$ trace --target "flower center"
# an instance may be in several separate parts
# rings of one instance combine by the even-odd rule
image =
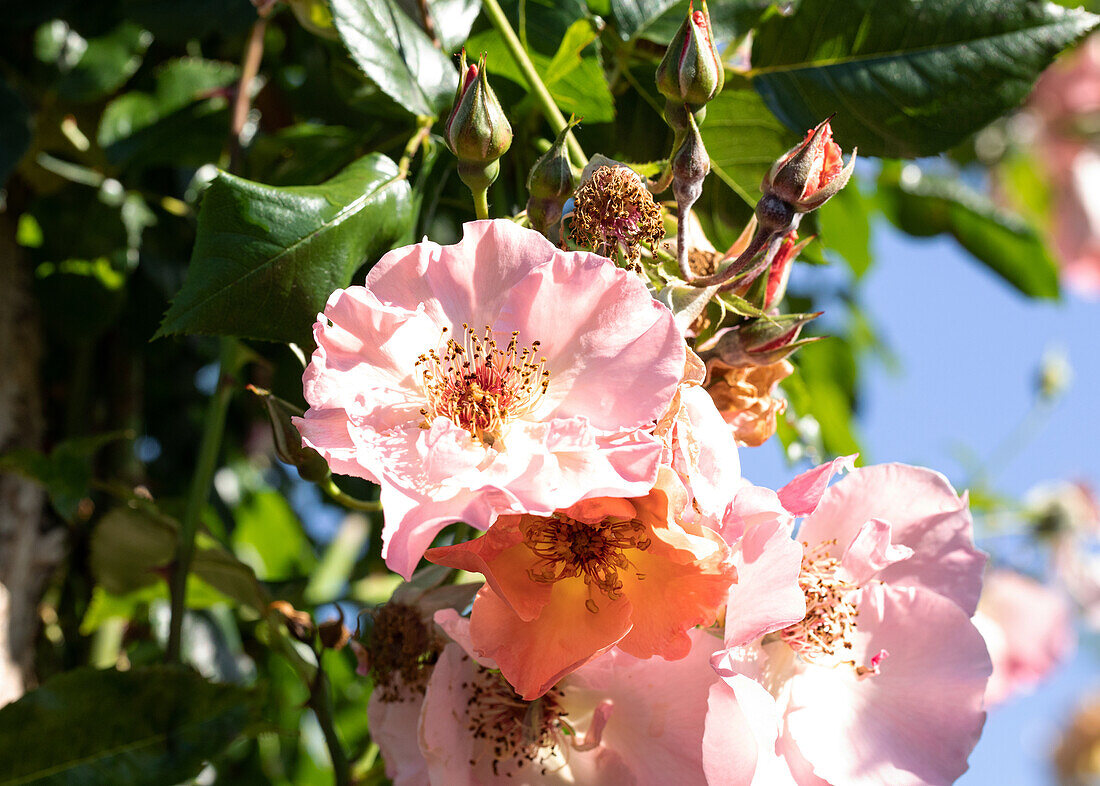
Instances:
[[[427,406],[419,410],[425,419],[421,426],[427,428],[436,417],[447,417],[485,445],[503,448],[501,441],[505,424],[510,420],[531,413],[549,386],[550,372],[545,368],[546,358],[538,356],[539,340],[521,348],[518,342],[518,331],[513,331],[507,347],[503,350],[498,347],[491,326],[485,327],[483,336],[479,336],[464,322],[462,342],[448,336],[446,326],[442,330],[441,347],[421,355],[415,364],[421,388],[427,399]]]
[[[591,177],[575,194],[574,209],[570,227],[573,238],[578,244],[592,249],[597,253],[609,257],[617,251],[621,251],[629,262],[637,262],[640,256],[640,244],[657,245],[664,238],[664,230],[660,210],[652,196],[638,177],[624,166],[604,166],[595,170]]]
[[[397,602],[390,602],[377,609],[372,616],[372,634],[365,639],[367,662],[382,701],[393,702],[401,699],[401,683],[423,695],[433,666],[443,645],[424,622],[417,608]]]
[[[807,611],[803,619],[779,632],[779,636],[805,661],[827,665],[849,663],[854,666],[852,658],[852,635],[856,628],[857,607],[851,601],[853,593],[859,587],[836,576],[840,564],[839,560],[829,555],[829,547],[835,545],[835,541],[828,541],[811,550],[808,546],[803,559],[799,583],[806,597]]]
[[[535,567],[528,570],[531,580],[549,583],[568,578],[582,577],[587,586],[596,588],[613,601],[621,597],[623,584],[618,571],[630,569],[633,565],[624,553],[629,549],[647,550],[651,543],[645,525],[635,519],[606,518],[594,524],[576,520],[557,512],[553,517],[535,520],[523,529],[524,542],[539,559]],[[590,597],[586,602],[587,609],[595,614],[599,607]]]
[[[569,731],[560,702],[564,694],[559,688],[554,688],[530,703],[521,699],[499,674],[479,666],[475,678],[467,685],[471,695],[467,702],[467,729],[475,740],[483,740],[489,745],[494,775],[510,777],[527,766],[538,767],[543,774],[564,764],[558,744],[564,730]],[[470,766],[476,765],[476,759],[471,759]]]

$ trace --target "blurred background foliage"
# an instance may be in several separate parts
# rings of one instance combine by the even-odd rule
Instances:
[[[29,317],[43,345],[33,364],[45,428],[36,444],[6,445],[0,468],[31,479],[49,493],[38,530],[64,532],[65,548],[41,588],[26,684],[46,686],[0,714],[0,782],[112,783],[331,783],[335,748],[349,760],[335,767],[369,784],[385,781],[364,713],[369,690],[350,647],[316,652],[289,637],[269,606],[276,599],[355,630],[358,613],[386,600],[398,582],[380,562],[380,512],[346,510],[279,460],[262,398],[244,390],[250,384],[302,408],[301,371],[312,348],[311,324],[331,291],[358,280],[385,250],[429,236],[439,244],[457,240],[474,210],[440,134],[457,85],[455,52],[487,53],[488,72],[516,136],[488,196],[493,216],[512,216],[525,208],[527,171],[555,136],[500,31],[476,0],[295,0],[259,10],[246,0],[43,0],[5,5],[0,40],[0,234],[9,239],[17,284],[34,298]],[[863,158],[851,185],[802,226],[816,238],[799,261],[845,271],[827,279],[793,272],[788,311],[828,310],[817,331],[832,337],[801,349],[783,390],[791,403],[778,431],[792,463],[859,452],[860,368],[892,357],[861,304],[861,281],[874,266],[895,263],[872,255],[871,226],[882,219],[913,236],[945,235],[1023,298],[1057,299],[1060,289],[1046,177],[1014,131],[1014,114],[1044,68],[1097,24],[1091,14],[1030,1],[802,0],[779,7],[768,0],[727,0],[710,9],[727,68],[726,88],[709,106],[702,130],[713,168],[696,211],[715,247],[729,247],[751,215],[765,171],[810,127],[831,113],[837,141]],[[584,118],[576,134],[582,148],[656,172],[672,144],[653,73],[688,4],[666,0],[501,0],[503,11],[561,112]],[[169,582],[213,397],[221,403],[226,435],[214,451],[213,492],[200,512],[184,622],[184,667],[160,665],[169,636]],[[378,489],[341,477],[331,493],[369,502]],[[104,704],[121,708],[112,727],[87,722]],[[997,504],[976,486],[974,502]]]

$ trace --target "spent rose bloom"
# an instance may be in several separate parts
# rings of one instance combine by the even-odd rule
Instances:
[[[970,619],[978,600],[984,556],[973,547],[968,505],[937,472],[896,464],[858,469],[821,494],[835,464],[804,474],[774,496],[767,491],[742,489],[731,506],[724,537],[736,539],[739,582],[731,588],[726,623],[726,648],[711,660],[717,672],[735,688],[733,678],[748,676],[765,686],[775,699],[774,735],[787,770],[774,776],[777,763],[763,754],[757,770],[771,773],[754,781],[763,784],[794,782],[800,785],[867,786],[874,784],[949,784],[961,775],[984,722],[982,699],[992,667],[982,638]],[[782,542],[790,516],[808,514],[797,534],[804,548],[793,550]],[[792,577],[797,580],[803,598],[790,593]],[[784,617],[796,620],[778,628],[773,620]]]
[[[524,515],[499,517],[484,536],[464,543],[429,550],[426,557],[435,563],[485,575],[487,582],[473,602],[470,631],[476,652],[495,661],[506,679],[525,700],[537,699],[564,676],[614,646],[636,657],[684,658],[691,647],[688,631],[696,625],[713,623],[735,574],[728,559],[729,550],[720,536],[708,528],[686,522],[681,514],[690,504],[685,490],[672,470],[663,469],[656,487],[645,496],[633,498],[591,498],[548,516]]]
[[[778,416],[786,411],[787,401],[777,393],[778,384],[793,372],[793,367],[789,361],[782,359],[769,364],[728,366],[715,357],[708,364],[708,377],[706,388],[722,416],[729,425],[738,443],[750,447],[760,446],[776,433]]]
[[[443,247],[427,241],[387,253],[368,274],[366,284],[334,292],[313,331],[318,345],[303,379],[309,410],[296,422],[305,444],[322,454],[335,472],[379,482],[386,516],[383,553],[390,568],[408,578],[433,536],[448,523],[460,520],[484,530],[500,512],[549,515],[589,497],[645,495],[655,482],[663,444],[651,431],[677,390],[687,352],[670,312],[653,300],[639,279],[595,254],[558,251],[538,233],[503,220],[468,222],[460,243]]]
[[[999,569],[989,572],[985,579],[974,622],[984,637],[993,663],[993,673],[986,691],[986,705],[1003,701],[1015,694],[1029,691],[1070,655],[1076,643],[1069,604],[1062,593],[1033,579],[1010,570]]]
[[[423,697],[418,702],[396,703],[386,711],[375,709],[388,776],[403,786],[495,786],[499,784],[597,784],[646,786],[722,784],[728,786],[748,785],[743,764],[753,762],[757,754],[751,719],[708,664],[720,640],[698,629],[689,632],[690,649],[681,660],[639,659],[615,648],[568,675],[536,701],[523,701],[501,677],[493,660],[477,654],[470,641],[469,622],[452,611],[438,612],[436,619],[452,639],[435,663]],[[721,746],[722,759],[713,758],[704,772],[704,748]]]

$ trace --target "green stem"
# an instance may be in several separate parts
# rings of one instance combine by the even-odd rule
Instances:
[[[366,512],[376,512],[382,510],[382,505],[380,501],[376,500],[362,500],[355,498],[343,491],[329,478],[325,483],[320,484],[323,491],[336,501],[348,508],[354,510]]]
[[[399,174],[402,178],[407,177],[409,169],[412,159],[424,141],[428,137],[433,122],[433,118],[424,116],[418,116],[417,121],[417,130],[409,140],[404,149],[403,154],[398,164]]]
[[[335,786],[350,786],[351,782],[350,764],[343,746],[338,737],[334,724],[332,699],[326,675],[321,665],[321,655],[318,655],[318,668],[314,685],[312,687],[309,703],[320,725],[332,762]]]
[[[236,354],[236,341],[230,338],[222,338],[218,385],[207,407],[197,461],[179,533],[178,552],[170,583],[171,615],[166,658],[170,662],[180,661],[182,624],[186,602],[186,583],[194,551],[194,543],[202,511],[206,504],[221,445],[229,402],[234,389],[230,377]]]
[[[538,74],[524,47],[517,36],[497,0],[483,0],[482,5],[492,24],[503,36],[505,44],[531,89],[544,115],[550,123],[555,133],[561,133],[567,126],[567,121],[556,105],[549,91]],[[571,131],[567,136],[567,144],[576,164],[583,168],[589,161]]]
[[[489,214],[487,196],[487,189],[471,189],[474,202],[476,217],[479,219],[489,219]]]

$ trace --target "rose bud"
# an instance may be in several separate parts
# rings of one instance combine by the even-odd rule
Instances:
[[[487,80],[484,53],[476,65],[467,66],[464,50],[460,60],[460,70],[463,76],[458,87],[454,106],[446,124],[446,138],[449,146],[459,161],[459,175],[470,189],[485,189],[495,180],[499,171],[499,158],[509,149],[512,139],[512,130],[501,106]]]
[[[730,366],[767,365],[787,358],[799,347],[820,339],[820,337],[798,340],[802,327],[819,316],[822,312],[805,314],[793,314],[755,319],[745,322],[718,335],[713,345],[703,354],[705,358],[715,357]]]
[[[576,189],[576,179],[565,148],[566,136],[577,121],[572,118],[566,128],[561,131],[550,148],[534,163],[527,180],[529,195],[527,206],[527,215],[531,226],[539,231],[552,242],[557,243],[560,238],[560,224],[563,206]]]
[[[302,411],[290,403],[275,396],[268,391],[250,384],[247,389],[263,400],[271,425],[276,456],[281,461],[296,467],[300,476],[307,481],[315,483],[323,483],[330,475],[330,470],[324,458],[315,449],[303,445],[301,435],[291,420],[291,416],[302,416]]]
[[[704,0],[699,11],[690,4],[687,16],[669,45],[656,73],[656,85],[671,105],[689,105],[692,111],[697,111],[720,92],[724,83],[724,70],[719,53],[714,43],[708,9]],[[674,117],[670,115],[669,122],[677,129]]]
[[[818,208],[847,184],[855,165],[857,153],[855,148],[847,165],[843,165],[841,148],[832,140],[831,122],[827,119],[808,132],[806,138],[777,161],[765,177],[761,187],[765,195],[761,203],[770,197],[785,203],[796,213],[806,213]]]

